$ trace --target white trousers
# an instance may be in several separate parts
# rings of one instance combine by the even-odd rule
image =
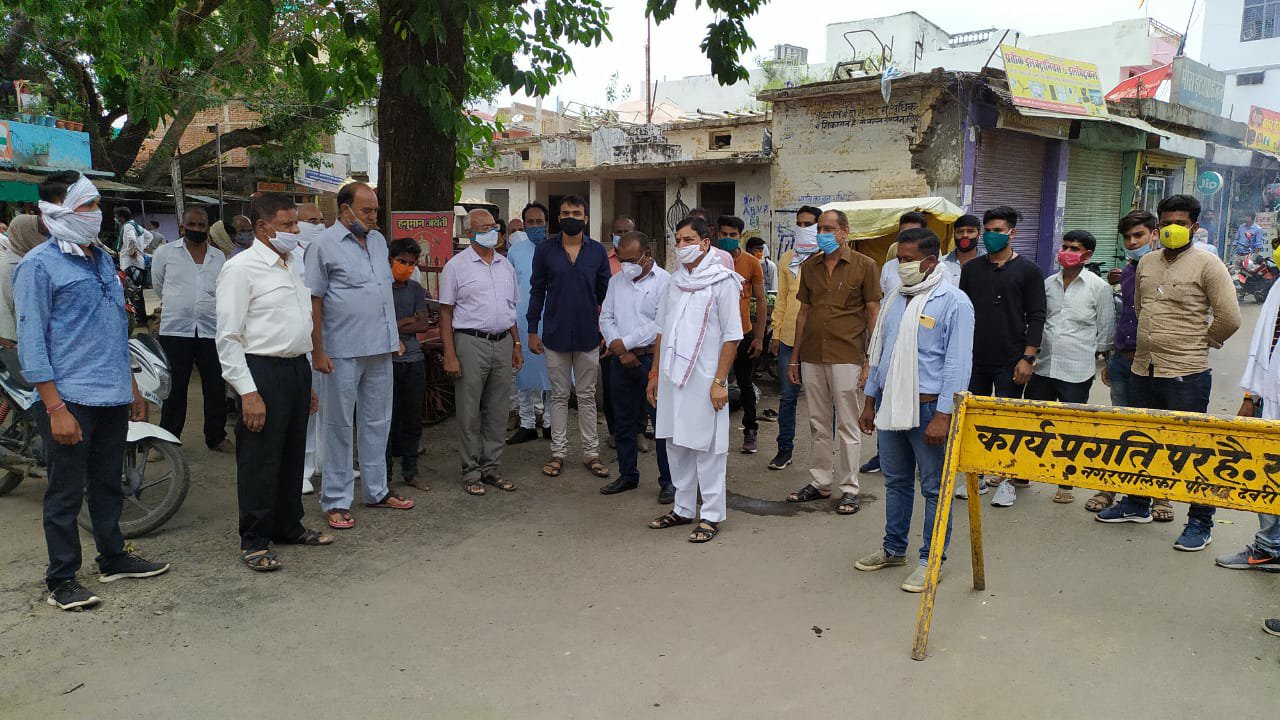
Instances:
[[[545,354],[552,387],[551,453],[553,457],[566,458],[568,450],[569,397],[572,391],[577,397],[577,414],[582,443],[582,455],[584,459],[599,457],[596,394],[600,368],[599,353],[595,350],[584,352],[559,352],[547,350]]]
[[[860,490],[857,471],[860,465],[860,433],[857,423],[862,407],[862,393],[857,388],[862,366],[851,364],[828,364],[802,363],[803,385],[807,400],[811,437],[810,470],[813,487],[824,492],[830,492],[834,483],[838,482],[841,494],[859,495]],[[835,424],[832,428],[833,415]]]
[[[321,402],[316,413],[311,415],[308,420],[306,447],[304,458],[303,479],[309,482],[318,472],[322,472],[321,433],[320,429],[322,424],[321,415],[323,411],[323,402]],[[312,388],[318,398],[323,398],[323,380],[327,378],[325,374],[312,370]]]
[[[518,402],[520,426],[526,429],[536,429],[537,425],[536,417],[539,412],[543,415],[543,427],[551,428],[551,418],[550,413],[545,412],[545,405],[546,391],[534,389],[518,390]]]
[[[726,488],[727,453],[716,453],[694,450],[677,445],[667,441],[667,453],[672,479],[675,489],[675,513],[686,518],[698,517],[697,502],[699,490],[702,496],[701,519],[713,522],[722,522],[726,516],[727,497]]]

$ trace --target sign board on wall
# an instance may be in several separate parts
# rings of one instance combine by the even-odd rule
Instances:
[[[1196,188],[1203,196],[1212,196],[1221,190],[1224,180],[1220,173],[1213,171],[1203,171],[1198,177],[1196,181]]]
[[[335,193],[346,183],[349,175],[349,156],[344,154],[318,153],[315,163],[298,163],[295,169],[295,182],[316,190]]]
[[[13,155],[9,125],[7,122],[0,121],[0,159],[7,160],[12,160]]]
[[[1183,56],[1174,58],[1169,102],[1215,115],[1221,114],[1225,89],[1225,74]]]
[[[1008,85],[1015,105],[1082,116],[1104,116],[1108,114],[1096,65],[1089,63],[1034,52],[1008,45],[1001,45]]]
[[[397,211],[391,213],[391,240],[406,238],[414,240],[422,248],[423,256],[429,269],[439,271],[453,255],[453,234],[454,214],[450,212]]]
[[[1248,126],[1244,140],[1244,146],[1273,153],[1280,153],[1280,112],[1278,112],[1257,106],[1252,106],[1249,113]]]

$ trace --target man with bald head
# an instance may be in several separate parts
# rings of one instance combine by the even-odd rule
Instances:
[[[348,183],[338,193],[339,220],[310,245],[305,256],[305,275],[313,299],[313,340],[312,363],[316,371],[327,375],[319,405],[325,408],[321,422],[325,462],[321,500],[330,527],[348,530],[356,525],[351,510],[354,499],[353,436],[358,437],[360,469],[364,504],[369,508],[411,509],[415,502],[388,490],[386,452],[393,402],[392,355],[401,349],[395,315],[387,241],[377,230],[379,204],[376,194],[365,183]]]

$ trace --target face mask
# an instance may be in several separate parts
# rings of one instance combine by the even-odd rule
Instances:
[[[393,277],[396,282],[407,282],[412,276],[415,268],[411,265],[407,266],[398,262],[392,262],[391,267]]]
[[[833,233],[819,233],[817,236],[817,243],[820,250],[825,254],[830,255],[838,251],[839,247],[838,241]]]
[[[612,244],[615,250],[617,249],[621,239],[621,236],[617,234],[613,234],[611,240],[612,238]]]
[[[194,243],[201,244],[205,243],[208,238],[208,233],[205,231],[201,231],[186,229],[184,235],[184,239]]]
[[[1276,264],[1280,266],[1280,244],[1273,251],[1273,255],[1272,257]]]
[[[1175,250],[1179,249],[1187,245],[1190,241],[1190,234],[1188,228],[1178,225],[1170,225],[1161,229],[1159,237],[1161,243],[1165,248]]]
[[[621,265],[621,273],[626,279],[634,281],[642,275],[643,271],[643,267],[641,264],[632,262],[623,262]]]
[[[988,253],[997,253],[1003,250],[1008,246],[1010,238],[1009,234],[1000,233],[992,231],[985,231],[982,235],[983,243]]]
[[[699,257],[704,253],[700,244],[693,244],[691,245],[676,247],[676,257],[679,263],[683,265],[687,265],[697,261]]]
[[[497,230],[496,229],[481,233],[473,233],[473,242],[485,248],[492,248],[496,246],[499,238]]]
[[[910,261],[912,262],[900,263],[897,269],[900,280],[903,287],[910,287],[918,284],[925,279],[926,273],[921,270],[922,261]]]
[[[55,236],[61,240],[67,240],[82,247],[92,245],[101,226],[102,213],[99,209],[94,211],[72,212],[59,219],[59,233]]]
[[[300,220],[299,224],[300,232],[304,242],[312,242],[325,229],[323,225],[319,223],[304,222]]]
[[[799,227],[795,229],[794,250],[797,254],[805,255],[809,255],[818,251],[817,230],[816,226],[810,226],[806,227]]]
[[[243,232],[238,232],[234,237],[234,242],[241,247],[248,247],[254,242],[254,234],[250,231],[245,231]]]
[[[956,247],[960,252],[969,252],[976,248],[978,240],[976,237],[968,238],[963,238],[957,237],[955,241]]]
[[[351,220],[348,226],[349,231],[357,237],[362,239],[368,236],[369,230],[370,229],[357,219],[355,217],[354,212],[349,205],[347,206],[348,210],[351,214]]]
[[[574,237],[582,234],[585,228],[585,221],[581,219],[568,217],[560,219],[560,226],[563,235]]]
[[[1144,245],[1135,249],[1126,249],[1125,254],[1128,259],[1135,262],[1139,260],[1153,249],[1149,244],[1144,244]]]
[[[1057,256],[1057,260],[1060,266],[1067,270],[1081,266],[1084,262],[1083,253],[1079,251],[1067,250],[1060,250]]]
[[[546,239],[547,234],[547,230],[545,226],[530,226],[525,229],[526,236],[536,245]]]
[[[719,238],[716,243],[718,247],[728,252],[734,252],[740,247],[740,240],[727,238]]]
[[[276,231],[275,237],[269,239],[270,244],[280,253],[285,254],[292,252],[297,247],[301,238],[301,234]]]

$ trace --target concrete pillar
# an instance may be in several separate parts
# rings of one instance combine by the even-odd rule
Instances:
[[[1041,197],[1039,234],[1037,247],[1038,265],[1046,275],[1053,271],[1057,252],[1064,229],[1064,216],[1068,170],[1069,146],[1065,140],[1046,140],[1045,164]]]

